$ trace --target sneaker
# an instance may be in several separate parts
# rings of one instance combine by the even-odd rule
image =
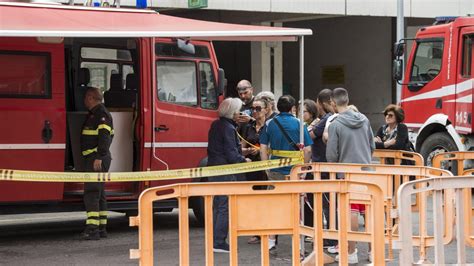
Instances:
[[[328,249],[327,248],[332,246],[336,246],[338,245],[338,241],[337,240],[327,239],[323,239],[323,248],[324,248]]]
[[[327,248],[327,252],[331,254],[335,254],[339,253],[339,247],[337,246],[331,246]]]
[[[229,245],[226,243],[218,245],[216,245],[214,246],[213,251],[217,253],[229,253]]]
[[[276,240],[274,239],[270,239],[269,237],[268,242],[268,248],[271,249],[276,246]]]
[[[273,246],[269,249],[269,254],[273,256],[276,256],[277,254],[277,246],[275,245]]]
[[[100,235],[98,230],[85,230],[81,235],[81,239],[84,240],[100,240]]]
[[[348,264],[357,264],[358,262],[358,257],[357,255],[358,251],[356,248],[353,253],[348,255]],[[335,261],[339,261],[339,256],[338,254],[335,258]]]
[[[304,240],[306,243],[312,243],[313,242],[313,238],[309,236],[306,236]]]

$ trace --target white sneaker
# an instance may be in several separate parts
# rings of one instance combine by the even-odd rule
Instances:
[[[270,239],[269,237],[268,242],[268,246],[269,250],[276,246],[276,239]]]
[[[358,262],[358,257],[357,255],[358,251],[356,248],[353,253],[348,255],[348,264],[357,264]],[[339,261],[339,256],[338,254],[335,258],[335,261]]]
[[[327,248],[327,252],[331,254],[335,254],[339,253],[339,246],[331,246]]]

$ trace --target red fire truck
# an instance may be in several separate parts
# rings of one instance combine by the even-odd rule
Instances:
[[[81,7],[14,3],[0,3],[0,169],[18,169],[48,171],[83,171],[83,164],[79,149],[80,128],[87,112],[83,103],[84,90],[88,86],[97,87],[104,92],[104,103],[113,114],[115,134],[111,149],[112,160],[111,172],[127,172],[187,168],[205,164],[208,128],[217,116],[216,110],[224,90],[224,72],[219,67],[211,40],[244,40],[295,41],[299,36],[311,34],[310,30],[226,24],[185,19],[162,15],[150,10]],[[83,183],[22,182],[0,181],[0,213],[63,211],[82,210]],[[146,188],[172,182],[149,181],[139,182],[107,183],[106,188],[110,209],[125,212],[135,210],[138,196]],[[160,210],[170,210],[176,206],[176,202],[161,202],[155,207]],[[199,215],[201,205],[191,202],[190,206]]]
[[[422,28],[418,31],[414,40],[411,52],[407,60],[405,75],[402,86],[401,103],[406,115],[405,122],[411,131],[410,137],[416,148],[424,157],[429,165],[434,155],[444,151],[463,151],[472,150],[474,145],[472,116],[473,110],[473,77],[474,17],[442,17],[436,19],[434,25]],[[395,45],[394,76],[400,83],[403,63],[402,58],[406,39]]]

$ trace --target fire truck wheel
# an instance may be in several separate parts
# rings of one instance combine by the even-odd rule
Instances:
[[[420,151],[421,154],[425,160],[425,164],[428,166],[432,166],[432,160],[435,155],[443,152],[452,151],[457,151],[458,149],[454,141],[447,132],[438,132],[433,134],[426,138],[426,139],[422,144]]]

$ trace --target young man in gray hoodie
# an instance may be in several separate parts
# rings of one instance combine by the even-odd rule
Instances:
[[[336,109],[339,114],[332,122],[329,126],[329,134],[326,152],[326,157],[328,162],[352,163],[367,164],[371,163],[372,153],[375,147],[373,132],[369,121],[365,115],[354,111],[348,108],[349,98],[347,90],[343,88],[337,88],[333,90],[333,100],[336,105]],[[359,206],[351,206],[351,227],[352,231],[358,231],[358,213],[353,211],[361,210]],[[357,250],[355,247],[356,242],[349,242],[349,263],[358,263]]]

